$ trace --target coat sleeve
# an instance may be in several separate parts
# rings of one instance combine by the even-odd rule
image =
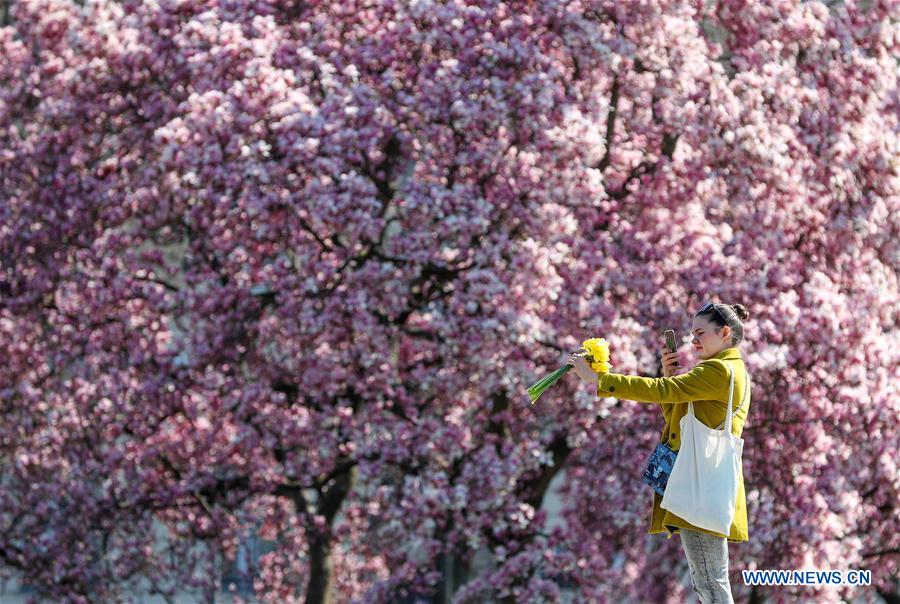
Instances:
[[[598,381],[597,394],[602,397],[613,396],[620,399],[632,400],[638,402],[663,403],[678,403],[702,400],[727,400],[729,375],[724,363],[718,360],[707,360],[698,364],[685,374],[671,377],[651,378],[611,373],[600,374]]]

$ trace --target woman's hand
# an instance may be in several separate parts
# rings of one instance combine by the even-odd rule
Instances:
[[[600,375],[592,369],[583,356],[579,353],[573,353],[570,358],[567,364],[573,366],[574,370],[580,378],[588,382],[597,383]]]
[[[676,374],[676,370],[680,368],[680,365],[677,352],[669,352],[668,348],[664,348],[661,355],[663,370],[663,375],[666,377],[671,377]]]

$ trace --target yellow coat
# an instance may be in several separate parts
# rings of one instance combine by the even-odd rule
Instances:
[[[668,442],[672,450],[680,449],[680,420],[688,411],[688,402],[694,402],[694,414],[705,425],[716,428],[725,420],[729,389],[729,364],[734,372],[733,415],[732,433],[740,438],[750,405],[750,393],[740,411],[736,411],[744,398],[747,376],[739,348],[730,347],[699,363],[687,373],[671,377],[651,378],[610,373],[599,374],[597,394],[602,397],[614,396],[618,398],[640,402],[658,403],[665,418],[666,425],[659,442]],[[653,506],[649,534],[667,532],[669,539],[680,527],[720,536],[726,535],[694,526],[660,507],[662,497],[650,489],[653,496]],[[730,542],[748,541],[748,528],[743,477],[740,473],[734,519],[727,537]]]

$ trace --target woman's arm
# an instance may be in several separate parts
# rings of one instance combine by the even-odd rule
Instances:
[[[610,373],[603,373],[598,376],[597,395],[603,397],[610,396],[640,402],[663,403],[676,403],[700,400],[727,400],[729,375],[724,362],[720,360],[709,359],[698,364],[687,373],[673,377],[651,378]]]

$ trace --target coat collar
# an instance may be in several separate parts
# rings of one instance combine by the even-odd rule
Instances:
[[[712,357],[712,358],[724,360],[729,360],[742,359],[739,347],[730,347],[721,351]]]

